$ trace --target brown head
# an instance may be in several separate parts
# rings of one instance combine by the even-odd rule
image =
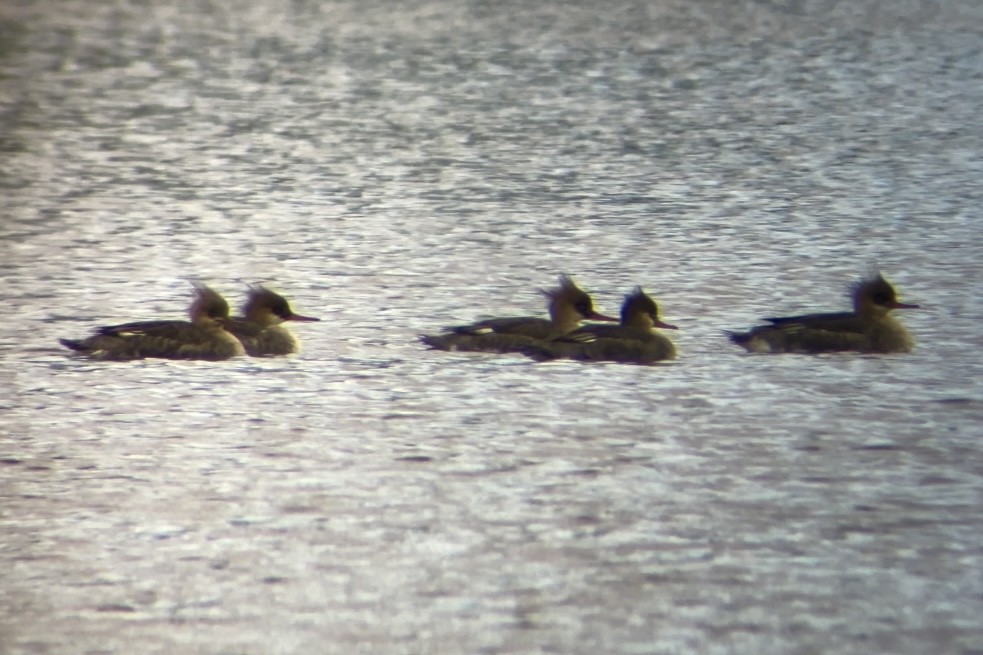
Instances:
[[[540,291],[548,300],[548,311],[553,322],[558,325],[568,326],[572,329],[581,321],[587,319],[601,321],[617,322],[618,320],[598,313],[594,310],[591,297],[577,286],[570,277],[564,274],[559,277],[559,287]]]
[[[244,315],[247,320],[264,325],[274,325],[287,321],[314,322],[321,319],[299,315],[293,312],[287,300],[278,294],[262,286],[251,286],[249,290],[247,300],[243,308]]]
[[[190,322],[197,324],[216,324],[220,323],[229,317],[230,309],[228,303],[220,294],[204,284],[192,283],[195,290],[195,297],[189,309]]]
[[[852,296],[854,311],[860,315],[869,315],[882,316],[894,309],[903,309],[918,308],[918,305],[898,302],[896,290],[880,273],[876,272],[867,278],[856,283],[852,290]]]
[[[626,295],[621,310],[621,325],[647,330],[654,328],[677,329],[676,326],[664,322],[660,319],[658,307],[655,301],[642,290],[640,286],[634,289],[630,294]]]

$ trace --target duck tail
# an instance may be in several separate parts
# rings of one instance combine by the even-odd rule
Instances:
[[[445,350],[449,350],[449,345],[447,341],[446,335],[422,335],[418,335],[418,340],[429,348],[432,349]]]
[[[76,340],[64,339],[59,339],[59,342],[65,347],[73,351],[80,352],[84,352],[88,350],[84,343],[80,341]]]

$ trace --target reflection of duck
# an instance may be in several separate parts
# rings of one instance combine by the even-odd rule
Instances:
[[[247,354],[254,356],[288,355],[299,351],[299,342],[291,332],[281,325],[284,321],[315,322],[321,319],[295,314],[286,299],[274,292],[261,286],[250,287],[247,300],[243,308],[244,317],[235,317],[226,322],[226,329],[233,334],[242,342]]]
[[[581,327],[550,342],[531,347],[523,351],[535,359],[543,360],[566,358],[584,361],[611,361],[644,364],[675,358],[676,352],[673,343],[663,334],[656,332],[654,328],[675,329],[677,328],[660,320],[657,303],[637,286],[625,299],[621,309],[621,325],[589,325]]]
[[[899,303],[895,289],[879,272],[878,273],[855,284],[852,291],[853,312],[818,314],[766,319],[770,324],[756,327],[745,333],[727,332],[731,341],[743,347],[749,352],[778,353],[794,352],[815,354],[824,352],[855,351],[870,353],[911,352],[915,342],[899,321],[889,315],[892,309],[915,308],[919,305]]]
[[[587,319],[613,322],[617,320],[595,312],[590,296],[576,285],[570,277],[563,275],[559,277],[559,287],[541,292],[548,300],[549,319],[528,317],[495,318],[463,326],[449,328],[441,335],[421,335],[421,341],[432,348],[453,351],[518,352],[524,347],[561,336],[577,328],[580,321]]]
[[[148,358],[203,360],[222,360],[246,354],[238,339],[224,329],[223,324],[229,313],[229,305],[221,295],[204,285],[195,285],[195,297],[189,309],[190,321],[168,320],[137,322],[98,328],[96,334],[82,340],[59,340],[67,348],[94,359],[107,360],[130,360]]]

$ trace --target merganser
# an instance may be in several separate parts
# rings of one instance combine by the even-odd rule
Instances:
[[[554,340],[525,350],[525,354],[538,360],[565,358],[583,361],[610,361],[626,363],[646,364],[675,358],[676,350],[672,341],[654,329],[678,329],[660,319],[657,303],[638,286],[630,294],[626,295],[621,310],[621,321],[619,325],[590,325],[584,326]]]
[[[572,331],[585,319],[616,322],[616,319],[598,313],[594,310],[592,298],[577,286],[568,275],[560,275],[558,287],[540,292],[548,299],[549,319],[534,317],[514,317],[489,319],[462,326],[446,328],[444,335],[421,335],[420,340],[431,348],[450,351],[517,352],[523,348],[556,338]]]
[[[855,351],[865,353],[908,353],[914,348],[914,340],[898,320],[890,315],[891,310],[919,308],[918,305],[898,302],[895,288],[878,272],[856,283],[852,289],[853,311],[766,319],[770,324],[756,327],[745,333],[727,331],[730,340],[750,352],[761,353],[813,353]]]
[[[121,361],[149,358],[157,358],[191,360],[223,360],[246,354],[244,348],[237,338],[225,330],[223,326],[229,315],[229,305],[222,296],[205,285],[195,284],[195,297],[189,309],[190,322],[177,320],[164,320],[137,322],[97,328],[96,334],[81,340],[60,339],[60,343],[71,350],[94,359]]]
[[[234,317],[225,323],[225,328],[241,341],[248,355],[255,356],[272,356],[293,354],[300,351],[299,343],[295,336],[281,324],[286,321],[309,322],[318,322],[319,318],[304,316],[294,313],[286,299],[280,295],[262,286],[254,286],[249,289],[247,300],[243,307],[243,317]]]

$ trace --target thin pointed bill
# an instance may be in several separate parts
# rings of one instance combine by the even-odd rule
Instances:
[[[296,314],[292,314],[286,320],[302,322],[318,322],[322,320],[318,318],[310,317]]]
[[[620,322],[619,319],[600,314],[596,312],[592,312],[589,316],[585,317],[589,320],[600,321],[613,322],[617,323]]]

